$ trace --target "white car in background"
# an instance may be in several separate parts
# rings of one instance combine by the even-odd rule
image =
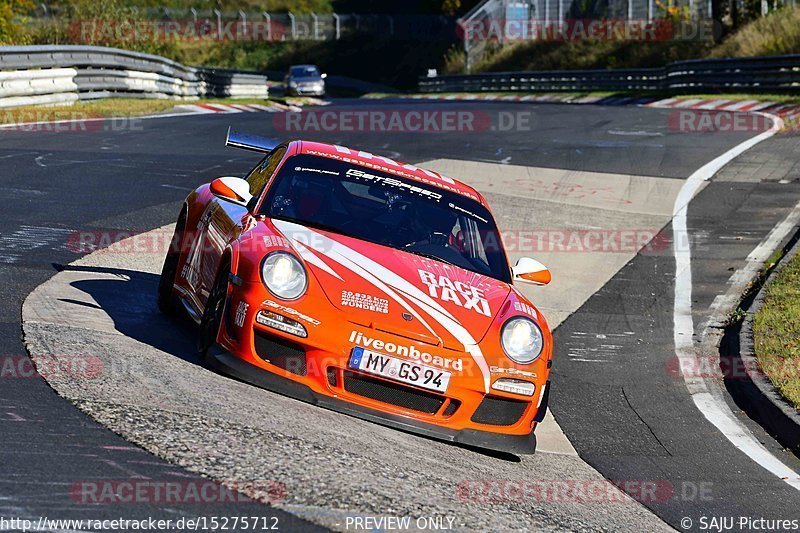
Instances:
[[[287,95],[294,96],[316,96],[321,97],[325,95],[326,89],[325,79],[327,75],[320,72],[317,66],[313,65],[295,65],[290,67],[285,80]]]

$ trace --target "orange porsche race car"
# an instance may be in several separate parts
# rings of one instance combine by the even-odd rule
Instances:
[[[488,203],[475,189],[434,172],[364,152],[315,142],[297,141],[281,143],[228,131],[227,144],[265,154],[246,178],[222,177],[193,191],[183,205],[161,275],[157,298],[164,313],[183,309],[199,324],[198,345],[210,364],[224,373],[282,394],[391,427],[465,445],[517,453],[532,453],[537,445],[533,431],[546,412],[553,341],[544,317],[513,285],[514,281],[544,285],[550,281],[550,272],[534,259],[522,259],[511,269]]]

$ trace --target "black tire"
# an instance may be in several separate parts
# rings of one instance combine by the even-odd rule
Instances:
[[[161,312],[168,315],[174,315],[179,305],[173,291],[174,285],[176,280],[186,221],[186,211],[183,209],[178,219],[175,229],[162,269],[158,287],[157,300],[158,306]]]
[[[230,268],[228,262],[222,264],[207,301],[200,323],[198,334],[197,348],[203,358],[205,359],[210,349],[215,346],[218,333],[223,319],[228,297],[229,279],[229,274]]]

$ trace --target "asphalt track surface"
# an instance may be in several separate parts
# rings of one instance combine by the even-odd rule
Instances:
[[[696,410],[680,382],[666,370],[673,351],[671,325],[673,260],[669,253],[639,256],[556,331],[557,353],[551,409],[581,456],[609,479],[667,480],[677,487],[684,481],[711,482],[712,498],[698,502],[672,501],[651,508],[674,527],[682,516],[700,513],[788,518],[800,508],[798,493],[736,451]],[[63,243],[73,231],[90,228],[144,231],[173,221],[178,204],[193,187],[220,174],[242,175],[254,163],[254,156],[225,149],[221,142],[228,124],[264,135],[284,136],[267,113],[164,118],[143,121],[129,130],[62,133],[1,132],[0,156],[4,164],[0,193],[5,210],[0,225],[3,276],[0,354],[25,356],[20,334],[20,307],[26,295],[55,273],[54,264],[65,264],[77,258]],[[361,148],[411,162],[448,158],[567,169],[637,174],[682,180],[704,164],[752,135],[681,134],[667,128],[669,110],[620,107],[501,104],[480,104],[483,110],[532,113],[531,130],[436,134],[319,133],[305,137]],[[118,479],[134,475],[167,480],[188,474],[142,451],[91,421],[56,394],[40,379],[4,379],[0,391],[0,511],[3,515],[77,517],[152,516],[158,512],[175,514],[176,510],[143,505],[120,508],[76,506],[67,494],[76,481],[95,478]],[[796,202],[797,184],[711,184],[691,203],[689,227],[710,236],[746,231],[751,237],[736,248],[708,246],[696,250],[696,309],[706,309],[725,281],[718,264],[722,257],[734,267]],[[637,332],[608,364],[588,366],[562,358],[578,341],[583,349],[589,341],[575,339],[574,333],[599,333],[620,330]],[[385,101],[343,103],[348,106],[385,106],[408,109],[450,104]],[[208,515],[208,508],[182,508],[180,514]],[[284,514],[278,513],[288,526],[307,526]],[[215,514],[237,514],[238,508],[220,507]],[[779,451],[766,434],[759,437]],[[259,507],[260,513],[271,514],[278,511]]]

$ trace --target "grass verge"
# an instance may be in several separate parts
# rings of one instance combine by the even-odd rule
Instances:
[[[800,254],[796,254],[767,286],[762,306],[754,317],[753,330],[755,355],[762,370],[778,390],[796,409],[800,409],[800,340]]]
[[[177,105],[184,103],[236,103],[241,104],[256,103],[264,105],[270,105],[269,100],[259,99],[209,99],[194,101],[187,101],[152,99],[118,98],[110,98],[93,101],[79,102],[69,105],[57,105],[49,106],[39,105],[0,109],[0,124],[17,124],[31,122],[53,122],[63,120],[82,120],[96,118],[133,117],[158,113],[168,111]]]

